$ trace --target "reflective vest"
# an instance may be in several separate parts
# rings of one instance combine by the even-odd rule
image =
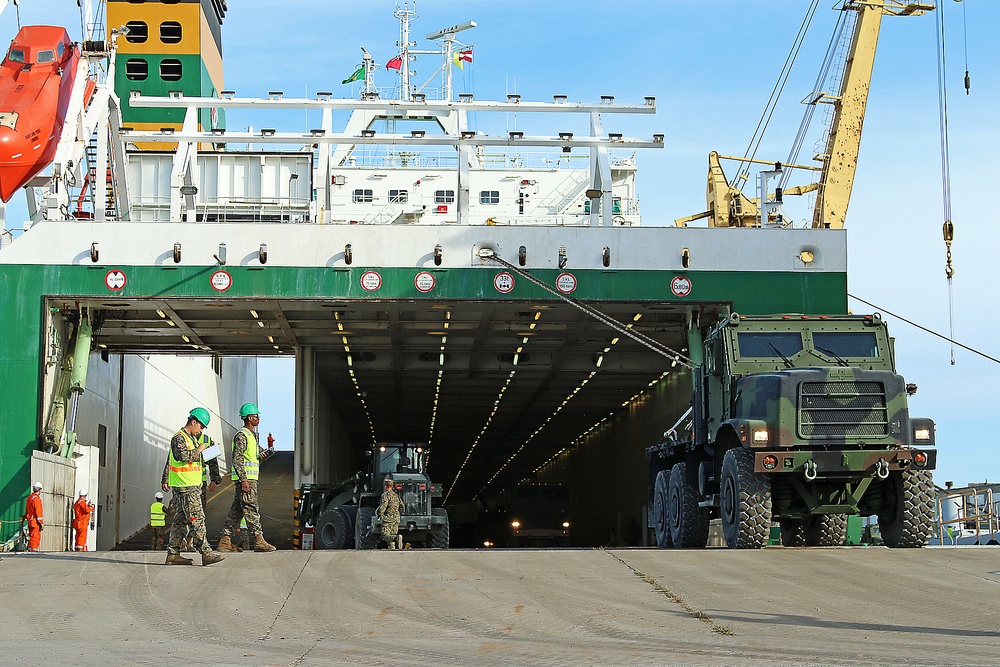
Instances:
[[[150,525],[156,527],[161,527],[165,526],[165,515],[166,509],[163,503],[155,500],[150,507]]]
[[[201,459],[187,463],[183,463],[176,460],[171,446],[169,453],[168,461],[169,465],[168,483],[170,487],[183,487],[200,486],[202,481],[202,471],[203,465]],[[195,450],[196,446],[191,438],[185,431],[182,430],[177,433],[183,436],[187,444],[189,450]]]
[[[244,455],[244,468],[247,480],[257,480],[259,477],[259,469],[258,446],[257,440],[253,432],[244,427],[238,431],[244,433],[247,440],[247,446]],[[240,479],[234,468],[231,479],[235,481]]]
[[[211,440],[204,431],[199,437],[196,442],[199,444],[203,444],[206,448],[211,445]],[[208,478],[209,473],[207,465],[204,464],[204,459],[202,459],[202,484],[204,485],[209,481]]]

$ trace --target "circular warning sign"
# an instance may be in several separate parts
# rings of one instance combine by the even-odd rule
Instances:
[[[230,274],[223,270],[218,270],[211,275],[211,285],[214,290],[221,292],[228,290],[232,284],[232,278]]]
[[[362,288],[367,291],[376,291],[381,287],[382,281],[382,277],[378,272],[372,271],[367,271],[360,277],[360,283]]]
[[[690,279],[684,276],[675,276],[670,283],[670,288],[673,294],[678,297],[686,297],[692,292],[692,283]]]
[[[431,273],[425,271],[419,273],[415,276],[414,283],[417,290],[423,293],[427,293],[433,290],[437,281]]]
[[[105,283],[108,289],[114,291],[119,291],[123,289],[127,282],[126,274],[122,271],[114,269],[116,270],[111,270],[106,274]]]
[[[573,274],[567,273],[561,273],[556,280],[556,286],[559,291],[566,294],[573,292],[577,286],[577,280]]]
[[[506,294],[513,290],[515,281],[513,276],[507,272],[499,272],[494,279],[494,284],[495,288],[498,292]]]

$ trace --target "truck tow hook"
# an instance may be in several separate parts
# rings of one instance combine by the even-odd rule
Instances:
[[[811,481],[816,479],[817,475],[817,466],[814,460],[810,460],[805,463],[804,468],[804,476],[806,480]]]
[[[877,462],[875,468],[875,474],[878,479],[883,480],[887,479],[889,475],[889,465],[884,458],[880,458]]]

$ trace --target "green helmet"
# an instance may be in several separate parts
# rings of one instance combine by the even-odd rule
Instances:
[[[248,402],[243,404],[240,409],[239,414],[241,418],[245,418],[251,415],[259,415],[259,411],[256,405]]]
[[[203,427],[207,427],[209,425],[211,417],[209,412],[203,407],[196,407],[190,411],[189,416],[195,418],[201,423]]]

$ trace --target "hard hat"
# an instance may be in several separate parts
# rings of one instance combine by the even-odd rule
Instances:
[[[36,490],[39,490],[43,488],[43,485],[41,481],[35,481],[32,488]]]
[[[88,495],[88,493],[85,489],[81,489],[79,492],[79,496],[82,497],[84,497]]]
[[[201,423],[203,427],[207,427],[209,425],[211,417],[209,412],[203,407],[196,407],[190,411],[189,416],[196,418]]]
[[[243,404],[240,409],[239,414],[240,418],[245,418],[251,415],[259,415],[259,411],[256,405],[248,402]]]
[[[159,500],[163,498],[164,496],[162,492],[157,492],[154,497],[155,499]]]

